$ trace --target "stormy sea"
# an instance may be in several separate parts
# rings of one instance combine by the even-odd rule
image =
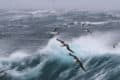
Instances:
[[[72,10],[68,11],[60,10],[0,10],[0,80],[120,80],[120,43],[119,45],[120,39],[120,12],[118,11],[99,12],[95,11],[86,11]],[[66,42],[74,52],[72,54],[78,57],[83,64],[86,70],[86,72],[82,70],[82,69],[79,65],[75,63],[74,58],[69,55],[69,51],[64,47],[61,47],[61,43],[56,40],[58,38]],[[56,35],[48,34],[54,30],[55,28],[58,33],[59,31],[59,35]],[[91,31],[87,31],[83,30],[83,27],[87,29]]]

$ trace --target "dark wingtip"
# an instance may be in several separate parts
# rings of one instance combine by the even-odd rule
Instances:
[[[82,70],[85,72],[87,72],[87,70],[85,69]]]
[[[56,30],[56,28],[54,28],[53,32],[57,31]]]

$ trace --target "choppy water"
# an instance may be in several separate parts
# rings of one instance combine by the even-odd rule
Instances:
[[[119,61],[120,49],[119,43],[120,37],[119,35],[120,31],[120,26],[119,28],[120,22],[119,17],[112,14],[99,13],[79,12],[80,11],[63,13],[52,11],[37,11],[4,11],[0,11],[0,18],[1,16],[0,23],[0,68],[1,70],[5,69],[9,69],[0,75],[0,80],[120,80],[120,59]],[[68,55],[68,51],[65,48],[61,47],[60,43],[56,41],[56,37],[66,41],[75,52],[74,55],[78,56],[83,63],[87,71],[88,72],[84,72],[76,63],[75,65],[73,58]],[[81,27],[80,23],[82,23],[85,22],[89,24],[89,28],[94,33],[90,34],[81,30]],[[52,37],[48,37],[50,36],[46,33],[51,31],[55,28],[52,27],[56,27],[60,28],[58,30],[61,34],[58,36]],[[61,24],[70,24],[75,21],[79,23],[77,24],[71,25],[67,27]],[[112,45],[116,43],[118,43],[117,47],[115,48],[114,49]]]

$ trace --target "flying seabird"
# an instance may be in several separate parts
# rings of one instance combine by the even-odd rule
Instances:
[[[86,24],[87,23],[81,23],[81,28],[84,28]]]
[[[75,52],[71,49],[70,48],[68,44],[61,40],[57,38],[56,40],[60,42],[62,45],[62,47],[66,47],[67,50],[73,53]]]
[[[114,43],[113,48],[116,48],[116,44],[115,45]]]
[[[88,29],[85,29],[83,30],[89,33],[92,33],[92,31]]]
[[[79,58],[76,56],[70,53],[68,54],[75,59],[75,62],[79,64],[82,69],[86,72],[86,70],[83,65]]]
[[[117,48],[115,47],[118,46],[118,43],[114,43],[116,44],[113,44],[113,48]]]
[[[55,35],[59,35],[59,32],[57,32],[57,28],[53,28],[55,29],[51,32],[49,32],[50,37],[57,36]]]
[[[68,23],[68,25],[77,25],[78,23],[79,22],[76,21]]]
[[[93,32],[89,29],[87,28],[89,28],[87,24],[86,26],[86,23],[82,23],[81,26],[82,26],[82,30],[86,31],[85,32],[91,33]]]

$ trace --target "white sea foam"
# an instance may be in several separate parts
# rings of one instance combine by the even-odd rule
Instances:
[[[118,32],[113,32],[115,31],[111,32],[95,32],[94,34],[90,35],[83,36],[74,40],[72,44],[77,48],[77,50],[76,52],[81,52],[81,50],[83,54],[85,52],[86,55],[91,55],[95,54],[93,55],[106,54],[120,54],[120,47],[118,46],[115,48],[113,48],[113,44],[115,43],[119,43],[119,39],[120,39]],[[77,44],[77,47],[76,46]]]
[[[64,40],[65,42],[69,44],[71,49],[75,51],[75,53],[73,54],[83,57],[93,56],[95,55],[112,54],[119,54],[120,52],[120,48],[118,47],[114,48],[113,49],[111,44],[115,41],[119,41],[119,36],[118,32],[95,32],[95,33],[84,36],[79,36],[81,37],[71,40],[73,41],[68,41]],[[52,55],[57,54],[57,56],[64,55],[62,54],[68,54],[69,50],[68,52],[67,49],[65,47],[61,47],[61,43],[56,40],[57,37],[55,37],[53,38],[48,42],[47,46],[42,49],[39,49],[39,50],[35,52],[41,54],[48,54]],[[23,71],[17,71],[16,68],[8,71],[6,72],[12,76],[19,78],[19,77],[23,79],[21,80],[26,80],[28,78],[34,77],[39,75],[37,74],[40,74],[39,70],[40,70],[43,65],[44,67],[44,62],[45,64],[44,60],[42,64],[38,64],[36,67],[32,68],[29,67],[27,68]],[[20,51],[13,52],[8,58],[4,58],[4,60],[11,61],[18,61],[23,59],[29,56],[25,51],[19,50]],[[66,57],[64,58],[66,59],[62,58],[65,62],[70,61],[72,61]],[[98,78],[96,78],[96,80],[100,79],[104,77],[104,75],[102,75]],[[34,73],[35,72],[34,76],[32,73]],[[64,57],[66,55],[62,56]],[[2,57],[0,60],[1,61]]]
[[[12,55],[1,57],[0,59],[1,63],[3,61],[9,62],[13,62],[14,61],[15,62],[20,61],[30,56],[30,55],[25,52],[26,51],[18,50],[20,51],[16,51],[12,53],[10,54]]]
[[[118,43],[119,43],[119,38],[120,40],[119,33],[120,32],[115,31],[111,32],[96,32],[91,35],[91,34],[85,36],[81,36],[78,38],[74,39],[70,42],[68,41],[64,41],[69,44],[71,49],[75,51],[75,53],[83,56],[97,55],[106,54],[120,54],[120,49],[119,45],[117,46],[115,47],[117,48],[113,48],[113,44]],[[65,53],[66,55],[69,51],[64,47],[61,47],[61,45],[56,39],[56,37],[52,39],[48,42],[48,45],[43,49],[38,51],[42,52],[46,52],[48,53],[55,54],[53,53],[60,54]]]
[[[93,21],[82,21],[81,24],[85,24],[84,23],[86,24],[97,25],[102,25],[107,24],[113,22],[120,22],[120,20],[107,20],[105,21],[95,21],[97,22]]]
[[[70,47],[74,52],[75,50],[75,54],[77,54],[81,56],[91,56],[96,55],[111,54],[120,54],[120,46],[119,44],[115,47],[117,48],[113,48],[113,46],[115,43],[119,43],[120,40],[119,32],[115,31],[111,32],[94,32],[93,34],[89,34],[84,36],[80,36],[79,38],[76,38],[71,41],[64,40],[65,42],[69,44]],[[35,52],[33,53],[43,54],[47,54],[45,55],[49,54],[53,55],[55,54],[59,55],[64,54],[68,54],[69,52],[65,47],[61,47],[62,44],[55,39],[59,36],[55,37],[49,40],[48,44],[43,48],[41,49],[39,49]],[[28,56],[30,56],[24,51],[15,51],[17,52],[13,52],[9,57],[9,58],[14,60],[15,59],[23,59]]]

